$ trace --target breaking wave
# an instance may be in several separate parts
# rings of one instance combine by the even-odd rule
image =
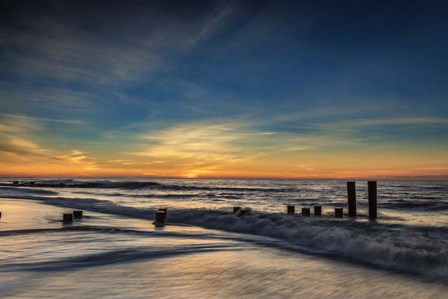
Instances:
[[[167,222],[175,224],[194,225],[206,228],[274,238],[278,241],[277,245],[289,250],[294,250],[337,258],[356,263],[368,264],[376,267],[422,275],[448,281],[448,227],[416,226],[401,224],[388,224],[377,222],[365,222],[346,219],[337,219],[326,217],[314,218],[300,217],[277,213],[265,213],[255,212],[249,209],[242,215],[233,214],[228,210],[218,209],[214,210],[206,209],[185,209],[169,210]],[[79,198],[48,197],[39,195],[21,196],[17,198],[25,198],[43,201],[47,204],[125,216],[153,221],[154,210],[147,208],[125,207],[110,201],[93,199]]]
[[[238,187],[216,186],[211,187],[209,186],[187,185],[179,184],[169,184],[156,182],[132,181],[110,181],[106,180],[92,181],[82,181],[69,179],[67,180],[55,180],[33,181],[22,181],[24,182],[17,181],[16,187],[54,188],[87,188],[110,189],[143,189],[166,190],[174,190],[178,191],[187,190],[209,190],[218,191],[222,190],[241,191],[245,192],[249,191],[278,192],[290,192],[298,190],[294,188],[279,188],[257,187]],[[12,186],[11,182],[7,184],[3,183],[0,186]]]

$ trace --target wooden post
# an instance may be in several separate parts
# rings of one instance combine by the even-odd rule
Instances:
[[[165,213],[165,217],[167,217],[167,208],[160,208],[157,210],[162,211],[166,212]]]
[[[73,213],[64,213],[63,216],[63,222],[65,223],[69,223],[73,222]]]
[[[81,210],[74,210],[73,213],[73,218],[76,219],[82,219],[83,215],[83,211]]]
[[[295,206],[291,205],[288,205],[287,208],[287,214],[295,214]]]
[[[356,186],[354,181],[352,182],[347,182],[347,186],[348,204],[348,215],[351,217],[356,217],[357,212],[356,209]]]
[[[165,225],[165,221],[166,215],[164,211],[159,210],[155,212],[155,220],[154,224],[158,227],[163,227]]]
[[[335,218],[343,218],[343,208],[335,208]]]
[[[235,214],[240,211],[241,211],[241,207],[233,207],[233,213]]]
[[[368,181],[368,194],[369,214],[369,218],[372,219],[376,219],[377,217],[377,182],[375,181]]]
[[[302,216],[310,217],[310,208],[302,208]]]
[[[319,205],[315,205],[314,208],[314,216],[321,216],[322,212],[322,207]]]

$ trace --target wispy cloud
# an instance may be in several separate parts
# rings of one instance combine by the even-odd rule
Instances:
[[[348,142],[328,134],[316,135],[297,134],[262,130],[257,127],[257,123],[235,119],[233,120],[212,120],[200,122],[193,122],[174,125],[161,129],[135,135],[136,140],[133,145],[140,149],[129,153],[129,155],[136,157],[141,161],[147,160],[144,165],[150,165],[152,169],[160,169],[167,166],[176,169],[187,176],[204,175],[211,175],[217,173],[222,169],[234,166],[249,165],[256,161],[262,162],[280,158],[283,153],[300,152],[332,145],[337,143],[344,144]]]
[[[125,43],[116,42],[104,36],[100,37],[74,27],[70,27],[58,21],[47,18],[43,20],[35,20],[35,24],[28,24],[30,29],[39,31],[14,35],[11,31],[11,38],[3,42],[3,46],[7,49],[11,47],[18,47],[24,49],[25,53],[6,52],[8,59],[12,65],[11,70],[23,76],[34,78],[38,76],[45,78],[51,78],[60,80],[79,81],[90,84],[103,84],[107,85],[119,82],[136,80],[143,71],[159,69],[160,58],[148,49],[132,46]]]
[[[3,154],[8,154],[8,156],[12,155],[16,158],[21,159],[19,160],[27,159],[31,157],[48,157],[47,151],[29,140],[22,138],[9,135],[0,134],[0,136],[2,139],[0,142],[0,152],[3,152]],[[6,158],[10,160],[10,157]]]
[[[193,44],[193,48],[194,47],[200,44],[202,40],[204,40],[210,36],[212,36],[214,32],[218,31],[221,27],[228,23],[230,17],[234,14],[237,9],[236,5],[230,1],[224,1],[226,2],[220,1],[222,2],[217,2],[217,4],[210,14],[206,16],[206,19],[203,24]]]
[[[25,133],[38,131],[41,127],[40,122],[22,115],[6,114],[0,114],[0,151],[5,154],[18,156],[20,158],[26,158],[31,156],[42,157],[46,157],[46,150],[40,147],[34,142],[23,136]]]
[[[55,123],[77,125],[82,125],[87,123],[81,120],[63,119],[51,118],[37,117],[25,115],[0,113],[0,131],[9,131],[7,130],[16,131],[27,131],[38,130],[42,129],[42,123]]]
[[[244,132],[239,131],[241,124],[229,123],[196,123],[177,125],[155,132],[150,132],[139,137],[150,145],[148,148],[140,152],[132,153],[136,155],[154,157],[172,157],[204,159],[211,159],[215,161],[227,160],[238,155],[239,148],[235,146],[235,143],[242,140],[245,136]]]
[[[399,116],[395,118],[378,118],[354,119],[345,121],[331,122],[323,124],[322,126],[329,127],[337,125],[338,127],[349,128],[360,128],[372,126],[426,126],[437,125],[448,126],[448,118],[440,117],[407,117]]]
[[[40,123],[34,118],[21,115],[12,114],[0,113],[0,132],[5,133],[11,133],[23,131],[30,131],[37,130],[41,128]]]
[[[172,68],[172,55],[181,53],[190,49],[200,41],[206,39],[224,20],[230,13],[230,4],[222,5],[217,3],[215,8],[211,9],[208,13],[198,16],[196,22],[182,23],[175,18],[157,14],[158,7],[154,4],[153,9],[125,10],[121,13],[122,18],[133,18],[135,22],[125,22],[121,19],[110,20],[108,15],[97,15],[99,23],[96,31],[87,30],[83,24],[87,24],[91,21],[81,14],[76,21],[71,20],[76,17],[69,11],[65,11],[65,15],[42,15],[32,18],[19,18],[15,20],[22,26],[20,32],[15,29],[3,29],[3,34],[9,37],[1,40],[5,58],[9,61],[10,70],[22,76],[30,78],[49,78],[66,81],[73,81],[95,86],[101,85],[112,86],[119,83],[123,84],[141,81],[143,75],[147,78],[159,72],[164,72]],[[118,26],[109,26],[112,21]],[[145,27],[141,27],[140,21],[145,23]],[[23,51],[12,51],[18,47]]]
[[[0,152],[1,154],[0,163],[11,166],[18,165],[30,165],[31,162],[36,167],[41,163],[47,164],[46,167],[69,167],[74,164],[85,170],[91,170],[96,168],[95,159],[87,156],[82,152],[78,150],[73,150],[68,154],[60,154],[61,150],[52,148],[52,145],[44,147],[40,145],[39,138],[39,131],[44,129],[43,122],[59,123],[58,119],[46,119],[30,117],[24,115],[6,114],[0,114]],[[61,122],[66,124],[67,120],[61,120]]]

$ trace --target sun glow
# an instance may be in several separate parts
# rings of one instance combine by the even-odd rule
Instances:
[[[392,147],[385,143],[372,144],[363,136],[359,137],[353,134],[355,128],[360,131],[365,125],[365,121],[358,125],[344,123],[338,126],[321,126],[311,134],[285,132],[265,131],[258,128],[259,124],[241,120],[224,120],[178,124],[155,130],[144,131],[132,134],[120,134],[111,139],[104,139],[93,147],[79,145],[75,148],[56,146],[39,137],[39,130],[44,126],[40,121],[21,116],[14,117],[9,115],[5,118],[10,123],[0,121],[1,176],[138,176],[200,178],[206,177],[313,178],[401,177],[447,176],[448,172],[448,164],[445,153],[438,148],[422,144],[413,144],[412,149],[404,145]],[[30,128],[37,134],[29,135]],[[420,118],[418,124],[423,123]],[[351,128],[346,130],[341,127]]]

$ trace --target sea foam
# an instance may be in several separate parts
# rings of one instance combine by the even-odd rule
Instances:
[[[220,209],[170,209],[167,218],[168,224],[196,225],[206,228],[274,238],[278,241],[269,244],[289,250],[293,250],[342,259],[350,262],[366,264],[383,268],[427,276],[444,280],[448,280],[448,227],[417,226],[402,224],[389,224],[364,220],[336,219],[329,217],[304,217],[288,215],[281,213],[265,213],[248,209],[244,215],[238,215],[231,213],[231,206],[228,210]],[[37,200],[53,205],[93,211],[137,218],[152,221],[154,216],[154,209],[122,206],[111,201],[91,198],[68,198],[53,196],[51,192],[37,189],[38,193],[23,188],[19,188],[5,197]]]

